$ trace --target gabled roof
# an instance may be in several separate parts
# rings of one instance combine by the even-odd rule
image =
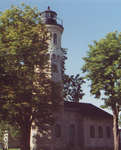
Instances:
[[[87,116],[91,117],[96,118],[94,117],[98,118],[96,117],[103,118],[108,118],[113,119],[113,116],[105,111],[91,104],[87,103],[81,103],[69,102],[65,101],[64,104],[64,109],[68,111],[70,110],[71,111],[78,112],[82,114],[82,115],[86,117],[86,116],[89,117]]]

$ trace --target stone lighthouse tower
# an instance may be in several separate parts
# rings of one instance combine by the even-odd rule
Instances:
[[[48,42],[48,53],[50,57],[49,63],[50,67],[49,71],[49,75],[53,81],[58,82],[61,84],[62,82],[63,64],[64,50],[61,46],[61,37],[64,29],[63,27],[62,20],[61,20],[57,18],[57,14],[56,12],[51,10],[49,6],[48,9],[40,14],[41,16],[41,20],[42,22],[46,27],[51,36],[50,40]],[[54,118],[55,118],[54,122],[55,122],[52,126],[48,126],[48,130],[44,130],[40,131],[38,126],[35,125],[35,128],[32,129],[31,134],[31,142],[30,140],[31,146],[31,150],[54,150],[59,148],[55,146],[58,145],[58,141],[60,141],[60,138],[55,138],[59,136],[60,136],[60,134],[63,135],[62,130],[59,125],[61,121],[62,124],[63,118],[64,107],[63,105],[64,103],[63,98],[59,105],[58,112],[57,110],[55,114],[54,112]],[[61,141],[63,140],[63,137],[61,136],[62,140]],[[63,143],[62,141],[61,143]]]
[[[50,32],[51,36],[51,40],[49,42],[49,46],[48,51],[50,55],[51,68],[51,72],[52,78],[54,81],[60,82],[62,79],[62,68],[61,64],[63,56],[63,49],[61,47],[61,39],[62,33],[64,28],[63,27],[62,20],[58,19],[57,17],[57,13],[54,11],[50,10],[50,7],[47,8],[49,9],[41,13],[41,17],[42,23],[46,25],[47,30]]]

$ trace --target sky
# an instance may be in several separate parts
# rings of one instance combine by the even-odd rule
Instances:
[[[59,19],[60,17],[63,21],[64,31],[62,37],[62,46],[63,48],[67,48],[67,56],[68,58],[66,62],[66,73],[69,74],[75,74],[79,73],[82,77],[83,75],[81,69],[84,64],[83,58],[87,55],[88,50],[88,45],[93,43],[94,40],[99,40],[104,37],[107,33],[115,31],[121,31],[121,0],[6,0],[2,1],[2,0],[0,2],[0,11],[3,11],[10,8],[11,5],[16,5],[20,6],[21,2],[31,6],[32,7],[38,7],[38,8],[41,12],[47,9],[48,5],[53,10],[57,12]],[[89,83],[83,86],[83,87],[85,94],[83,98],[83,102],[87,102],[99,106],[103,104],[104,103],[100,100],[95,99],[89,92]]]

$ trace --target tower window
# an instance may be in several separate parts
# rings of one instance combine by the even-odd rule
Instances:
[[[101,138],[103,137],[103,129],[100,125],[98,128],[98,137]]]
[[[91,138],[95,138],[95,127],[94,126],[90,126],[90,136]]]
[[[52,72],[54,73],[58,73],[58,68],[57,64],[53,63],[52,66]]]
[[[54,53],[52,56],[52,60],[56,61],[54,60],[56,60],[56,55]]]
[[[58,54],[57,59],[59,62],[60,60],[60,56]]]
[[[61,138],[61,128],[59,124],[56,124],[55,127],[55,136],[59,138],[60,136]]]
[[[57,44],[57,35],[58,34],[54,33],[53,38],[53,43],[56,44]]]
[[[109,126],[106,127],[106,132],[107,138],[110,138],[111,136],[111,131]]]

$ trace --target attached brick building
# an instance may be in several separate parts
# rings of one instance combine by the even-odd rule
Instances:
[[[86,150],[112,150],[113,148],[113,124],[113,120],[112,115],[98,108],[91,104],[83,103],[77,103],[69,102],[65,102],[64,105],[64,116],[62,121],[59,116],[55,125],[55,143],[55,149],[59,149],[63,143],[64,149],[71,150],[69,149]]]

